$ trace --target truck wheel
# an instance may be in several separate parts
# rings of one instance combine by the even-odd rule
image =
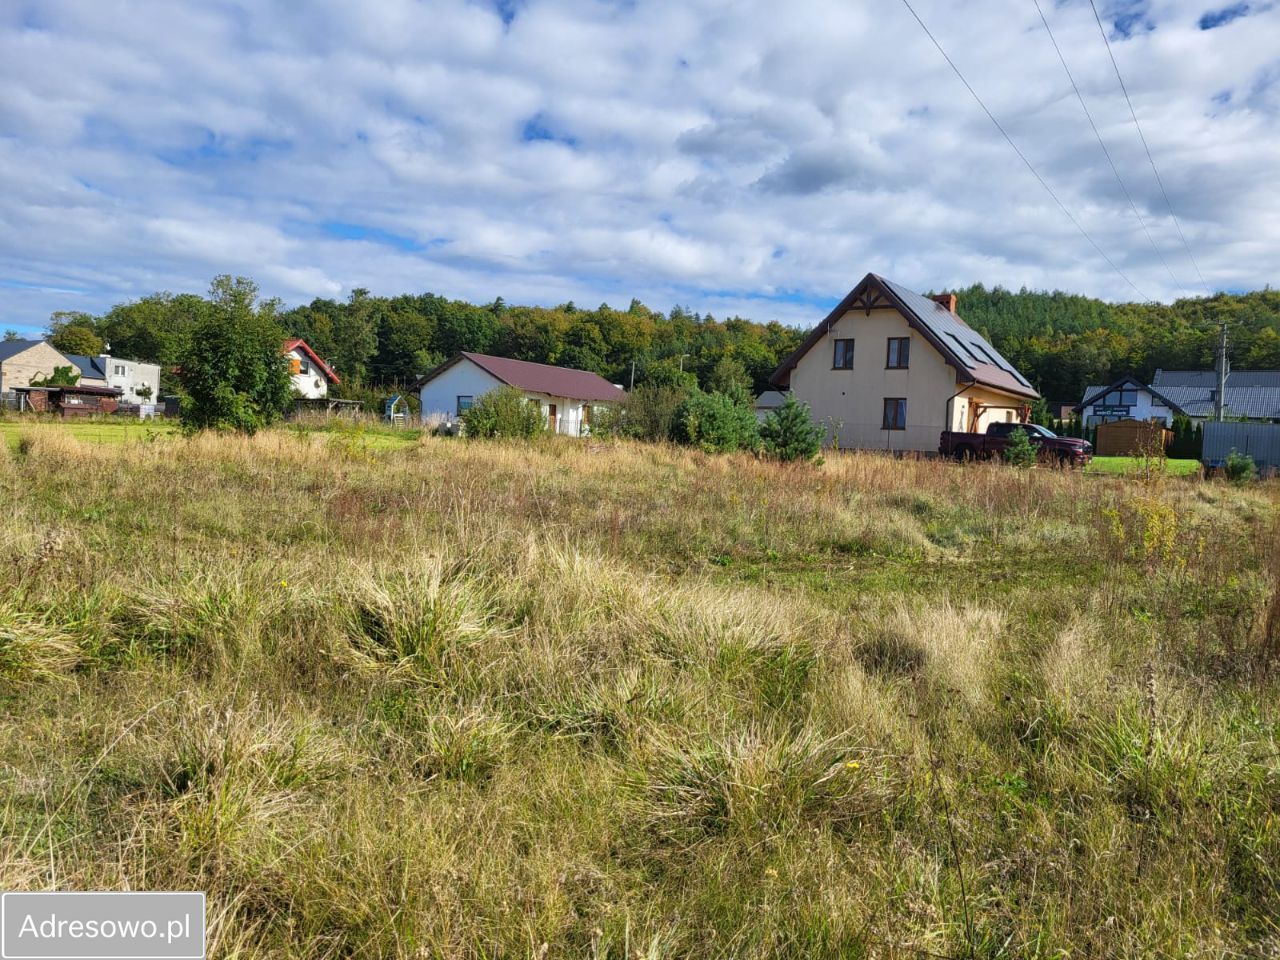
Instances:
[[[953,455],[956,460],[963,463],[972,461],[976,459],[974,448],[968,445],[961,445],[955,449]]]

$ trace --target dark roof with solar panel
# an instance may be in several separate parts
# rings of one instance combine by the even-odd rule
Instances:
[[[778,386],[789,382],[790,372],[802,356],[818,342],[834,322],[855,307],[894,306],[943,356],[957,371],[958,381],[979,384],[1028,398],[1037,398],[1039,394],[1011,363],[992,345],[943,304],[870,272],[811,333],[796,351],[789,356],[772,376],[771,381]],[[871,297],[873,292],[882,293],[885,303]]]

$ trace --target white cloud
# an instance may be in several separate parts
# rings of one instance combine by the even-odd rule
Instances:
[[[128,0],[113,4],[45,0],[6,5],[0,22],[0,326],[40,327],[53,309],[96,309],[159,289],[202,291],[214,273],[247,273],[289,303],[365,286],[382,293],[429,290],[477,300],[650,302],[809,324],[870,268],[924,290],[981,282],[1062,288],[1119,300],[1133,296],[1022,167],[903,7],[822,0],[724,5],[707,0],[525,0],[509,23],[482,0],[383,0],[379,4]],[[1280,161],[1280,8],[1262,6],[1211,31],[1197,25],[1212,5],[1170,0],[1147,6],[1148,25],[1112,42],[1183,229],[1211,286],[1235,288],[1273,284],[1280,209],[1273,173]],[[1103,158],[1031,4],[1006,0],[964,5],[918,0],[915,7],[1071,211],[1144,294],[1163,299],[1194,292],[1196,279],[1137,137],[1087,3],[1042,4],[1100,129],[1179,284],[1175,285],[1149,245]],[[334,223],[368,229],[347,241]]]

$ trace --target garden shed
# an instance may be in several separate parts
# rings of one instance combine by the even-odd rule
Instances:
[[[1096,428],[1095,456],[1130,456],[1139,455],[1146,451],[1165,451],[1172,439],[1174,433],[1155,420],[1122,419],[1098,424]]]
[[[15,390],[21,410],[40,413],[44,412],[57,414],[64,417],[101,415],[115,413],[119,405],[120,393],[116,388],[72,385],[68,386],[34,387],[20,387]]]

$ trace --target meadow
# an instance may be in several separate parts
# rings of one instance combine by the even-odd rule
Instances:
[[[246,437],[149,434],[101,443],[54,424],[18,425],[0,447],[0,543],[0,889],[192,889],[208,891],[210,958],[1265,957],[1280,953],[1280,488],[1177,477],[1136,478],[842,454],[803,468],[662,446],[549,438],[525,444],[283,428]]]

